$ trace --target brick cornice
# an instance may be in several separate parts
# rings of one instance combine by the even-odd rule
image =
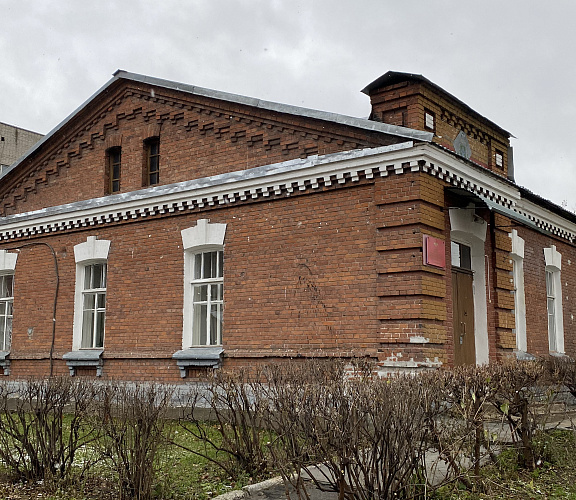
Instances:
[[[468,164],[432,146],[425,144],[415,146],[410,142],[395,145],[315,156],[210,177],[58,206],[0,218],[0,239],[6,240],[119,222],[136,220],[208,207],[229,206],[239,202],[282,195],[289,196],[296,192],[307,192],[334,185],[354,184],[360,180],[412,172],[422,172],[440,179],[450,185],[464,189],[505,208],[526,216],[542,229],[571,242],[576,240],[576,225],[531,202],[523,201],[517,188],[489,171]]]

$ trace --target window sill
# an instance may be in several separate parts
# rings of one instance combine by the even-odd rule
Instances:
[[[175,359],[180,371],[181,378],[186,378],[188,368],[203,367],[209,367],[216,368],[220,366],[223,350],[222,346],[208,346],[206,347],[193,347],[181,350],[173,354],[172,358]]]
[[[536,356],[524,351],[515,351],[516,357],[517,360],[522,361],[533,361],[537,359]]]
[[[3,370],[3,374],[6,376],[10,375],[10,361],[11,360],[7,359],[10,353],[10,351],[0,351],[0,366]]]
[[[556,351],[550,351],[549,354],[552,357],[560,358],[564,358],[569,359],[569,356],[568,356],[564,353]]]
[[[102,359],[103,349],[89,349],[85,350],[72,351],[62,355],[70,371],[70,376],[75,376],[76,372],[76,368],[96,368],[96,376],[98,377],[102,376],[102,371],[103,361]]]

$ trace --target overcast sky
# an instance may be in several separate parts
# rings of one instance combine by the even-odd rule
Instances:
[[[0,0],[0,121],[46,134],[106,82],[116,68],[268,100],[361,117],[369,115],[369,99],[359,90],[388,70],[420,73],[513,134],[516,182],[539,194],[576,211],[576,158],[572,154],[576,121],[576,3],[572,0],[353,0],[9,0]]]

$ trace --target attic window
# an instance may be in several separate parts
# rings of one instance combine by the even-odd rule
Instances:
[[[146,157],[145,174],[144,185],[152,186],[153,185],[159,184],[159,163],[160,159],[159,146],[160,139],[157,137],[146,139],[145,144]]]
[[[501,151],[497,150],[495,152],[495,166],[502,169],[504,165],[503,158],[503,154]]]
[[[432,111],[425,109],[425,128],[428,130],[435,131],[435,115]]]
[[[121,162],[121,147],[114,147],[107,150],[108,172],[109,183],[108,186],[108,193],[116,193],[120,191]]]

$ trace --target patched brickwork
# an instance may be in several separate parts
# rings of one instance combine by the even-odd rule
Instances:
[[[378,278],[377,292],[379,297],[378,316],[380,322],[381,342],[379,360],[384,367],[402,366],[409,361],[416,366],[431,366],[436,362],[446,362],[446,353],[443,346],[446,342],[446,271],[424,264],[422,252],[423,236],[430,235],[443,239],[442,231],[445,225],[444,196],[444,183],[420,172],[400,175],[376,180],[375,196],[378,207],[378,226],[377,248],[379,252],[377,264]]]

